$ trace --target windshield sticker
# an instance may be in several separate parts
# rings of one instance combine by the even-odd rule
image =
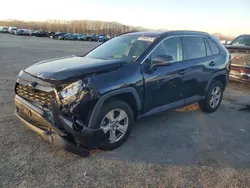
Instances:
[[[151,37],[140,37],[136,40],[149,41],[147,42],[152,42],[156,39],[155,38]]]

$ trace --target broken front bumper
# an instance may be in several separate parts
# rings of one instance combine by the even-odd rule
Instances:
[[[29,128],[41,135],[45,140],[68,151],[84,157],[88,156],[89,152],[89,149],[94,149],[99,147],[108,142],[108,140],[104,133],[102,129],[90,129],[86,126],[81,125],[82,129],[78,130],[74,128],[74,124],[77,124],[77,121],[73,122],[73,121],[65,117],[61,114],[59,109],[54,105],[52,109],[53,118],[54,119],[50,120],[48,112],[45,111],[36,106],[17,95],[15,97],[15,103],[16,109],[15,113],[18,118]]]

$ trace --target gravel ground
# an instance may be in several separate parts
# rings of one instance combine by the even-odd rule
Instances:
[[[70,187],[74,188],[83,187],[190,187],[220,187],[250,187],[250,129],[249,125],[250,119],[249,112],[242,109],[246,103],[250,103],[250,89],[243,85],[231,83],[227,89],[221,106],[215,114],[203,114],[195,104],[169,113],[162,113],[142,120],[135,126],[129,139],[124,145],[117,149],[109,152],[93,151],[88,158],[83,158],[54,147],[44,141],[36,134],[24,127],[20,121],[13,115],[14,107],[13,103],[15,78],[20,70],[38,61],[51,58],[75,54],[83,54],[99,43],[68,41],[59,41],[45,38],[23,37],[0,34],[0,139],[0,187]]]

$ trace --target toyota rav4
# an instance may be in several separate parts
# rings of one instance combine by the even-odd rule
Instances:
[[[223,45],[217,39],[206,33],[193,31],[170,31],[168,32],[138,32],[122,34],[100,45],[83,56],[72,56],[43,61],[35,64],[20,72],[15,85],[15,114],[30,128],[41,135],[47,140],[67,150],[83,156],[87,155],[90,149],[99,148],[107,150],[116,148],[126,141],[132,129],[134,122],[143,117],[163,111],[172,110],[194,103],[198,102],[201,110],[208,113],[215,112],[221,104],[223,93],[227,85],[230,66],[230,55]]]

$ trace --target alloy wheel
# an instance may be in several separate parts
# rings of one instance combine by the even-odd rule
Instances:
[[[125,134],[128,128],[129,123],[129,119],[127,114],[124,110],[120,109],[114,109],[110,111],[104,116],[104,117],[101,123],[101,128],[110,141],[110,143],[114,143],[120,140]]]
[[[222,94],[221,89],[219,86],[218,86],[214,87],[214,88],[211,93],[209,103],[211,107],[212,108],[216,108],[220,102]]]

